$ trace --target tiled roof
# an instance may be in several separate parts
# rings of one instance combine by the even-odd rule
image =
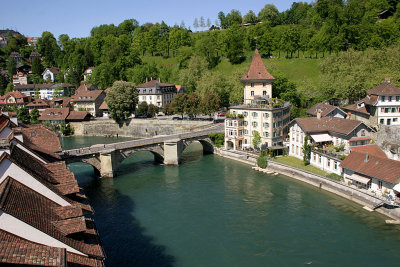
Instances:
[[[331,112],[338,107],[323,103],[317,103],[309,109],[307,110],[307,114],[309,114],[313,116],[317,116],[317,113],[320,112],[321,112],[321,116],[325,116]]]
[[[104,90],[104,91],[106,94],[110,91],[112,87],[109,87]]]
[[[24,143],[27,147],[33,150],[50,157],[54,160],[54,158],[59,159],[59,156],[54,153],[62,151],[61,146],[58,136],[54,132],[42,125],[31,125],[26,128],[22,128],[22,132]]]
[[[34,84],[18,85],[14,86],[15,90],[29,89],[33,89],[37,88],[41,89],[54,88],[58,86],[60,86],[64,88],[67,87],[73,87],[73,85],[68,83],[46,83],[44,84]]]
[[[57,104],[61,102],[61,107],[65,107],[64,108],[68,106],[70,102],[71,97],[57,97],[59,98],[54,98],[51,100],[50,101],[50,107],[55,108]]]
[[[93,84],[82,84],[76,89],[76,93],[78,92],[85,91],[98,90],[98,88]]]
[[[350,150],[355,152],[366,153],[368,152],[369,155],[373,155],[378,157],[387,158],[386,154],[384,152],[378,145],[374,144],[370,144],[368,145],[358,146],[350,147]]]
[[[340,166],[344,168],[349,169],[357,173],[370,177],[377,178],[381,180],[387,181],[394,184],[399,182],[400,176],[400,161],[393,160],[378,156],[369,154],[362,152],[352,152],[341,162]]]
[[[59,74],[59,69],[56,67],[53,66],[51,67],[46,68],[44,72],[43,73],[47,70],[48,70],[54,74]]]
[[[43,121],[44,120],[65,120],[67,117],[69,113],[69,109],[67,108],[48,108],[46,109],[45,109],[39,118],[39,120]]]
[[[108,106],[105,100],[104,100],[102,104],[100,105],[99,109],[102,110],[108,110]]]
[[[386,81],[371,89],[367,91],[367,94],[370,95],[400,95],[400,89],[392,84],[389,79],[389,81]]]
[[[83,120],[87,118],[87,117],[91,115],[88,112],[84,111],[70,111],[69,116],[68,114],[67,120]]]
[[[175,86],[174,84],[162,83],[156,80],[151,80],[147,82],[139,85],[138,84],[137,88],[154,88],[158,85],[160,87],[166,87]]]
[[[254,80],[274,80],[275,78],[268,72],[257,49],[256,50],[249,68],[247,72],[241,79],[241,81]]]
[[[13,91],[9,92],[0,97],[0,99],[4,100],[8,98],[9,96],[13,96],[15,98],[28,98],[28,96],[21,93],[21,92],[16,91]]]
[[[72,96],[71,97],[71,102],[95,102],[98,97],[103,93],[103,90],[92,90],[88,91],[80,90],[82,91],[78,91]]]
[[[342,108],[346,111],[350,111],[350,112],[352,111],[362,113],[367,115],[371,115],[370,114],[366,108],[366,106],[364,105],[360,107],[358,105],[359,102],[358,102],[354,104],[352,104],[344,107]]]
[[[30,107],[45,106],[49,107],[49,102],[47,100],[41,99],[33,99],[31,102],[26,105],[26,107]]]
[[[66,233],[74,230],[76,226],[75,224],[68,230],[63,228],[63,231],[60,230],[59,225],[60,221],[64,221],[54,211],[59,205],[22,184],[10,177],[9,177],[2,183],[7,183],[0,194],[0,209],[14,217],[28,224],[46,234],[77,250],[89,255],[101,258],[104,258],[103,250],[99,244],[87,244],[82,241],[68,237]]]
[[[296,118],[295,120],[301,127],[306,133],[321,132],[326,131],[339,133],[347,135],[362,123],[362,122],[356,120],[352,120],[333,117],[323,117],[319,119],[315,117],[309,117],[307,118]]]

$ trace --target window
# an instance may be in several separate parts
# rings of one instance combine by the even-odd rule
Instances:
[[[243,112],[244,117],[245,116],[248,116],[248,112],[244,111],[246,112]]]
[[[263,96],[266,96],[267,95],[267,91],[264,90],[263,92]]]
[[[327,166],[329,169],[330,165],[330,159],[327,159]]]
[[[251,87],[254,87],[254,83],[251,83]]]
[[[392,96],[388,96],[388,101],[391,102],[392,100]]]
[[[263,87],[266,87],[266,83],[263,83]]]
[[[313,161],[316,162],[316,155],[317,154],[313,153]]]
[[[264,137],[269,137],[269,132],[264,132]]]
[[[338,164],[338,162],[336,160],[334,163],[334,170],[337,170]]]
[[[384,124],[384,119],[380,119],[380,124],[384,125],[382,124]]]
[[[400,101],[400,96],[396,96],[396,100],[397,102]]]
[[[391,119],[387,119],[387,125],[391,125]]]
[[[264,118],[269,118],[269,113],[263,113]]]
[[[381,99],[384,103],[385,99],[385,96],[381,96]]]
[[[248,126],[248,121],[243,121],[244,126]]]
[[[393,118],[393,122],[397,122],[398,120],[398,118]]]
[[[251,96],[254,96],[254,91],[251,91]]]
[[[389,113],[389,108],[385,108],[385,113]]]
[[[292,148],[291,152],[294,153],[294,145],[292,143]]]
[[[270,127],[269,126],[269,123],[263,123],[263,127],[266,128]]]
[[[383,182],[379,180],[378,183],[379,190],[380,188],[381,190],[383,186]]]
[[[318,160],[321,165],[322,159],[321,155],[319,155],[319,156],[319,160]]]
[[[396,108],[392,108],[391,111],[392,113],[396,113]]]
[[[244,131],[244,134],[248,134],[248,130],[246,128]]]
[[[256,122],[252,122],[252,126],[255,127],[257,127],[258,123]]]
[[[382,112],[384,112],[384,108],[382,106],[381,111]]]
[[[257,117],[258,115],[258,113],[256,112],[252,112],[252,117]]]
[[[365,129],[361,130],[361,136],[365,136],[365,130],[363,130]]]

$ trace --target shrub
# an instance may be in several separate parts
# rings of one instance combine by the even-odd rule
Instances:
[[[211,140],[214,144],[216,146],[219,148],[223,146],[224,142],[224,133],[216,133],[214,134],[210,134],[208,135]]]
[[[346,157],[346,155],[341,155],[340,158],[342,160],[344,160]]]
[[[268,161],[266,157],[265,156],[261,156],[257,158],[257,166],[264,169],[268,166]]]

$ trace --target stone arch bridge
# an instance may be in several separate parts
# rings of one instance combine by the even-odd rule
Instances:
[[[193,142],[198,141],[202,144],[204,154],[210,154],[214,153],[214,146],[207,134],[223,132],[224,130],[223,125],[216,125],[204,130],[180,134],[142,139],[110,144],[100,144],[78,149],[74,149],[62,151],[59,155],[67,164],[78,162],[87,163],[94,167],[95,172],[102,177],[115,177],[117,169],[121,162],[132,154],[139,151],[150,151],[154,156],[155,161],[169,165],[179,165],[181,156],[184,149]]]

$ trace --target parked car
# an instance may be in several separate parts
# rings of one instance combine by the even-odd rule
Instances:
[[[223,110],[221,111],[219,111],[218,114],[219,117],[224,117],[226,115],[227,111]]]

